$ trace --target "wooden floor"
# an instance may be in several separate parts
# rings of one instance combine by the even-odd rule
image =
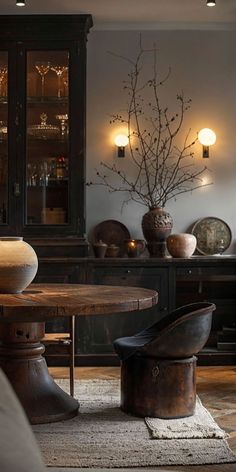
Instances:
[[[224,429],[229,435],[228,443],[236,455],[236,367],[197,367],[197,391],[203,403],[211,413],[220,427]],[[116,367],[85,367],[76,369],[76,379],[82,378],[85,379],[100,378],[109,379],[119,377],[120,369]],[[234,464],[228,464],[205,466],[158,467],[157,466],[154,470],[169,471],[198,472],[236,472],[236,463]],[[68,378],[68,368],[50,368],[50,372],[54,378]],[[148,469],[153,471],[153,467]],[[142,468],[142,471],[147,470]]]

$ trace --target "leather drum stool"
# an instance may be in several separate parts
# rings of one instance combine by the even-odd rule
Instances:
[[[136,355],[122,361],[121,372],[121,409],[127,413],[141,417],[157,417],[167,419],[186,417],[194,414],[196,399],[196,356],[182,359],[157,359],[153,357],[147,357]]]
[[[121,408],[126,412],[134,415],[143,417],[147,416],[167,419],[191,416],[194,412],[196,397],[196,383],[195,379],[196,363],[196,355],[204,346],[210,333],[212,320],[212,312],[216,309],[215,305],[209,302],[198,302],[180,307],[158,320],[152,325],[132,336],[119,338],[114,341],[114,348],[121,361]]]

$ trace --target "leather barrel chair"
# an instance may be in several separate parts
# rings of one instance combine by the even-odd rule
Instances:
[[[203,348],[210,334],[212,321],[212,313],[216,308],[214,304],[207,302],[200,302],[187,305],[175,310],[165,317],[146,329],[130,337],[120,338],[114,341],[114,347],[121,360],[121,409],[127,413],[142,417],[158,417],[166,419],[186,417],[194,414],[196,399],[196,354]]]

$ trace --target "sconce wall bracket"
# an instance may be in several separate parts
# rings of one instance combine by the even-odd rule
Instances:
[[[117,157],[122,158],[126,157],[125,156],[125,146],[118,146],[117,153]]]
[[[202,157],[205,158],[209,158],[209,146],[203,145],[203,152]]]

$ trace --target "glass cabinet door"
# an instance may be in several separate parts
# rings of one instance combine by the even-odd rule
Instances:
[[[69,176],[70,172],[69,151],[69,123],[70,119],[68,95],[69,85],[69,51],[48,50],[46,51],[28,51],[26,56],[27,68],[26,109],[26,204],[25,225],[67,225],[69,209]]]
[[[7,220],[8,206],[8,53],[5,51],[0,51],[0,225],[4,224]]]
[[[38,253],[51,255],[50,247],[55,245],[55,253],[63,254],[63,246],[68,247],[68,253],[76,252],[77,246],[87,248],[85,237],[85,164],[86,142],[86,58],[87,36],[92,25],[92,15],[0,15],[0,184],[0,231],[2,236],[21,236],[39,248]]]

